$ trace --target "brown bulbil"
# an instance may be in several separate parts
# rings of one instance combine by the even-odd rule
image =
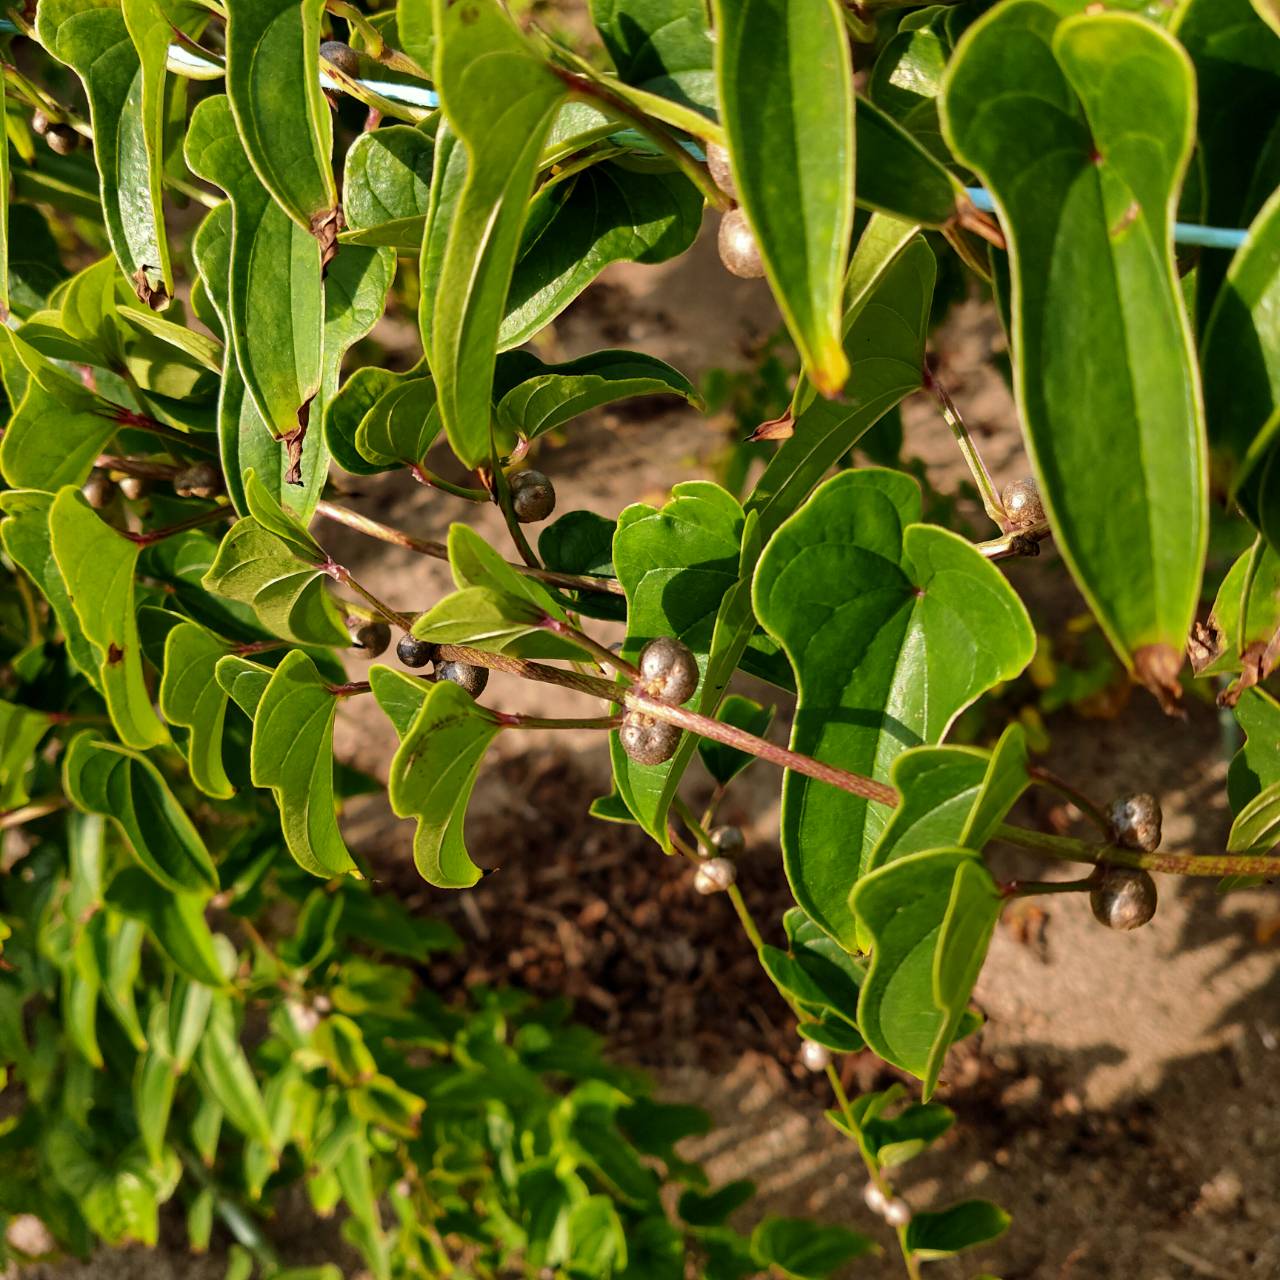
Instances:
[[[50,123],[44,135],[47,144],[56,154],[64,156],[72,154],[80,147],[80,136],[70,125]]]
[[[736,881],[736,869],[733,863],[725,858],[721,857],[707,860],[700,865],[695,873],[694,886],[697,893],[707,896],[728,890]]]
[[[1150,793],[1129,793],[1118,797],[1109,805],[1107,816],[1115,843],[1121,846],[1143,852],[1153,852],[1160,846],[1162,825],[1162,811],[1158,799]]]
[[[207,462],[199,462],[191,465],[174,477],[173,483],[175,492],[179,497],[190,498],[208,499],[216,496],[223,491],[223,483],[220,471],[214,464]]]
[[[678,704],[686,702],[696,690],[699,678],[697,663],[691,651],[681,642],[671,637],[658,637],[646,643],[640,654],[638,664],[643,690],[655,697]]]
[[[729,825],[722,825],[710,831],[710,841],[719,853],[727,857],[738,857],[745,851],[745,840],[740,827]]]
[[[515,473],[509,480],[513,509],[519,523],[533,523],[547,519],[555,509],[556,499],[554,487],[549,478],[540,471],[531,469]]]
[[[732,199],[737,200],[737,190],[732,174],[729,152],[726,148],[714,143],[708,143],[706,150],[706,161],[709,172],[717,187]]]
[[[129,501],[137,501],[143,499],[151,492],[151,482],[148,478],[140,476],[126,475],[119,482],[119,488],[122,495]]]
[[[1097,868],[1092,878],[1095,886],[1090,893],[1090,905],[1096,920],[1110,928],[1123,931],[1132,930],[1148,923],[1154,915],[1157,907],[1157,891],[1153,879],[1145,870],[1120,867]]]
[[[95,510],[102,510],[109,506],[115,494],[116,486],[105,472],[96,470],[88,477],[81,490],[82,494],[91,507]]]
[[[398,642],[396,648],[396,656],[403,665],[415,669],[423,667],[432,659],[435,653],[435,646],[429,642],[417,638],[406,633]]]
[[[758,243],[742,211],[736,208],[726,213],[721,220],[718,236],[718,247],[721,260],[726,269],[736,276],[746,279],[759,279],[766,274]]]
[[[1012,482],[1006,486],[1001,495],[1001,502],[1012,529],[1023,529],[1043,524],[1046,518],[1038,486],[1033,478],[1028,477]]]
[[[667,761],[676,751],[681,731],[673,725],[634,711],[628,711],[619,730],[619,740],[628,757],[637,763],[647,765],[655,765]]]
[[[355,644],[366,652],[369,657],[377,657],[386,651],[390,644],[391,632],[388,624],[380,621],[369,621],[362,624],[355,633],[354,638]]]
[[[319,50],[320,56],[331,64],[343,74],[353,79],[358,76],[360,69],[360,55],[346,43],[339,41],[328,41],[321,44]]]
[[[487,668],[456,661],[450,661],[437,664],[433,673],[437,681],[445,681],[458,685],[473,697],[478,697],[488,684],[489,672]]]

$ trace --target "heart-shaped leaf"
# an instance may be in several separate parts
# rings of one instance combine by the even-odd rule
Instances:
[[[893,760],[907,747],[939,741],[956,715],[988,688],[1017,674],[1033,656],[1035,634],[1020,602],[998,570],[966,541],[943,529],[917,524],[921,499],[914,481],[900,473],[868,469],[833,476],[772,538],[759,564],[754,589],[756,614],[764,628],[781,643],[796,673],[799,698],[791,749],[865,775],[886,778]],[[891,812],[844,791],[789,772],[784,783],[782,827],[784,862],[797,902],[848,949],[857,947],[848,896],[867,852],[882,832]]]
[[[118,533],[99,518],[76,488],[61,488],[49,510],[50,545],[70,603],[84,635],[96,654],[98,676],[114,727],[126,745],[140,750],[169,741],[168,731],[153,709],[144,675],[134,607],[134,579],[139,546]]]
[[[250,762],[253,785],[271,788],[279,809],[286,846],[299,865],[316,876],[331,877],[345,874],[354,866],[338,827],[335,815],[332,736],[338,700],[308,655],[295,649],[284,658],[271,676],[255,710]]]
[[[718,91],[739,201],[758,242],[768,279],[811,380],[824,395],[835,396],[844,386],[850,372],[841,341],[841,300],[854,219],[854,96],[849,46],[836,0],[713,0]]]
[[[376,666],[371,671],[375,694],[390,716],[402,740],[390,766],[388,794],[396,815],[418,819],[414,842],[414,860],[419,871],[428,882],[442,888],[466,888],[477,882],[483,873],[468,856],[463,834],[466,809],[484,754],[501,727],[458,686],[446,681],[423,687],[420,705],[406,729],[402,729],[406,691]]]
[[[527,44],[505,13],[496,5],[445,6],[436,0],[435,79],[444,113],[467,158],[465,182],[450,210],[450,232],[436,275],[425,268],[430,236],[424,242],[423,288],[435,286],[429,345],[442,419],[452,448],[464,464],[472,468],[488,460],[490,403],[496,343],[542,145],[565,92],[563,84]],[[502,129],[493,128],[495,118],[502,119]]]
[[[851,897],[860,925],[873,940],[871,962],[858,1004],[858,1026],[868,1044],[879,1056],[921,1078],[926,1101],[933,1089],[946,1051],[957,1033],[1004,899],[978,856],[970,850],[944,849],[907,856],[881,867],[858,882]]]
[[[906,1228],[905,1246],[921,1261],[944,1259],[965,1250],[988,1243],[1002,1235],[1012,1223],[1009,1214],[992,1202],[984,1200],[968,1200],[940,1211],[916,1213]]]
[[[846,1228],[816,1224],[808,1219],[770,1217],[758,1224],[751,1236],[751,1248],[760,1266],[775,1269],[790,1280],[824,1280],[853,1260],[876,1252],[877,1247],[872,1240]]]
[[[174,797],[162,775],[145,755],[116,743],[107,742],[91,730],[78,734],[68,746],[63,763],[63,778],[68,797],[81,810],[110,817],[117,823],[139,863],[158,882],[172,892],[199,894],[218,889],[218,877],[207,848],[189,817]]]
[[[996,201],[1007,238],[1012,286],[1011,342],[1017,403],[1057,545],[1121,659],[1166,703],[1178,696],[1177,673],[1196,605],[1208,530],[1205,444],[1191,334],[1181,299],[1173,251],[1173,210],[1192,143],[1194,78],[1188,58],[1175,41],[1154,25],[1120,12],[1065,17],[1041,0],[1014,0],[988,13],[967,31],[948,70],[943,122],[954,151],[983,179]]]

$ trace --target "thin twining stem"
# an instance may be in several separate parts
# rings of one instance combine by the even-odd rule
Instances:
[[[321,500],[316,507],[317,514],[378,540],[436,559],[448,560],[447,545],[438,541],[420,539],[328,500]],[[513,568],[524,575],[567,590],[581,590],[622,596],[625,590],[616,579],[558,572],[509,562]]]
[[[926,362],[923,369],[923,387],[934,398],[942,415],[958,444],[976,484],[987,514],[1002,531],[1008,531],[1008,519],[985,464],[958,410],[949,394]]]

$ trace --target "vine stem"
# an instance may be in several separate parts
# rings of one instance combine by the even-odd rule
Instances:
[[[973,440],[955,404],[926,361],[923,370],[923,387],[934,398],[946,423],[953,433],[978,488],[985,510],[993,522],[1003,531],[1008,532],[1008,519],[990,476]]]
[[[640,669],[574,626],[545,614],[540,627],[566,638],[579,645],[594,657],[597,662],[607,670],[611,669],[626,676],[633,681],[638,681],[641,677]]]
[[[552,62],[549,67],[570,89],[572,98],[585,103],[632,127],[656,145],[695,185],[713,207],[723,213],[732,207],[732,202],[711,178],[706,166],[695,160],[680,143],[654,124],[653,120],[612,93],[602,85],[578,73],[570,71]]]
[[[209,454],[216,452],[214,448],[185,433],[172,429],[149,415],[103,400],[101,409],[97,411],[99,415],[115,421],[122,427],[131,427],[146,432],[166,441]]]
[[[170,526],[141,533],[121,531],[123,537],[140,547],[146,547],[181,533],[221,520],[235,517],[235,511],[228,506],[220,506]]]
[[[1080,790],[1048,769],[1041,766],[1029,766],[1028,774],[1032,781],[1054,791],[1067,800],[1077,808],[1095,824],[1105,837],[1111,837],[1111,826],[1103,811]]]
[[[397,612],[357,581],[345,566],[329,561],[322,566],[324,572],[335,580],[357,593],[387,622],[408,633],[413,624],[413,617]]]
[[[1219,877],[1241,875],[1280,876],[1280,856],[1237,854],[1218,855],[1198,854],[1146,853],[1108,844],[1102,844],[1001,824],[996,831],[997,838],[1017,846],[1035,850],[1059,859],[1096,865],[1104,864],[1197,877]]]
[[[321,500],[316,507],[316,513],[372,538],[421,554],[447,561],[449,552],[443,542],[421,539],[327,500]],[[617,579],[565,573],[535,568],[522,564],[508,562],[511,567],[526,576],[569,590],[587,591],[622,596],[625,592]]]
[[[67,806],[66,798],[60,795],[40,798],[25,805],[0,814],[0,830],[9,830],[59,811]]]

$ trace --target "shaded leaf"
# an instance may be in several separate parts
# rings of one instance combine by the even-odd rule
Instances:
[[[877,1252],[877,1246],[867,1237],[840,1227],[816,1224],[807,1219],[770,1217],[761,1222],[751,1234],[751,1249],[760,1265],[774,1267],[791,1280],[824,1280],[852,1260]]]
[[[906,1231],[906,1245],[921,1261],[945,1258],[967,1249],[988,1243],[1002,1235],[1012,1222],[1009,1214],[991,1201],[970,1199],[938,1212],[915,1213]]]
[[[114,910],[146,925],[160,947],[178,969],[205,988],[224,986],[226,981],[212,934],[204,917],[206,898],[203,894],[176,893],[163,886],[140,868],[127,867],[116,874],[106,890],[105,903]]]
[[[170,631],[165,643],[164,666],[159,698],[160,711],[168,722],[191,730],[186,752],[192,780],[201,790],[214,797],[227,798],[235,792],[222,765],[222,737],[228,697],[216,682],[215,671],[218,661],[229,652],[227,645],[212,633],[195,623],[183,622]]]
[[[360,134],[345,156],[343,187],[343,210],[348,229],[339,237],[345,243],[389,246],[402,251],[417,251],[421,244],[428,205],[434,148],[432,138],[420,128],[396,125]],[[426,3],[416,6],[425,12],[430,6]]]
[[[773,719],[775,707],[765,707],[749,698],[735,694],[727,696],[717,710],[716,719],[757,736],[765,735]],[[700,739],[697,748],[704,765],[719,786],[725,786],[756,759],[750,754],[709,739]]]

